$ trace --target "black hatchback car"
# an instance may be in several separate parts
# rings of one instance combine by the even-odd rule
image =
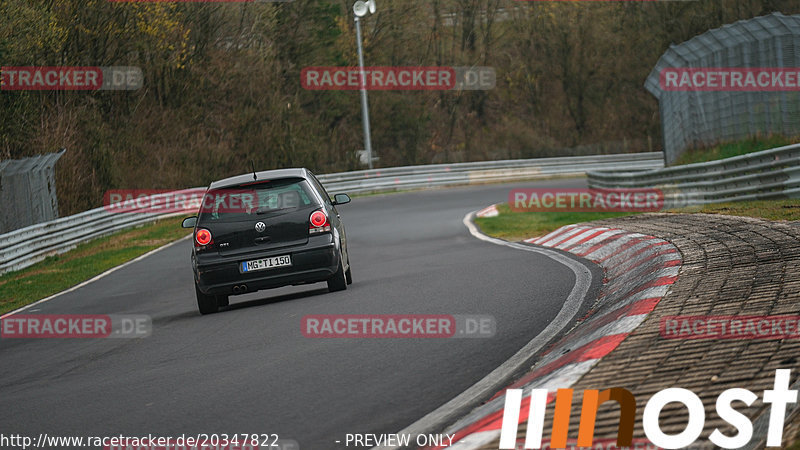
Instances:
[[[344,290],[352,281],[345,229],[335,206],[351,202],[348,194],[336,194],[332,200],[316,177],[309,170],[300,168],[257,172],[213,182],[206,192],[198,215],[184,219],[183,228],[194,228],[192,259],[198,308],[202,314],[214,313],[229,303],[229,296],[289,285],[296,285],[326,281],[330,291]]]

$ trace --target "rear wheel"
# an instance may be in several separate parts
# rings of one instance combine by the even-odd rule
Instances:
[[[334,275],[329,279],[327,280],[328,288],[330,292],[345,290],[347,289],[347,280],[343,266],[344,262],[340,252],[340,261],[338,269]]]
[[[345,273],[346,280],[346,284],[349,285],[353,284],[352,283],[352,278],[351,267],[348,259],[348,268]]]
[[[219,311],[219,305],[216,296],[210,295],[205,294],[201,292],[197,285],[195,283],[197,303],[200,312],[202,315],[215,313]]]

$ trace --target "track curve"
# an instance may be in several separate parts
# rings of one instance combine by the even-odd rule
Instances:
[[[220,314],[200,317],[196,311],[189,259],[190,241],[180,242],[85,286],[38,305],[26,312],[54,314],[149,314],[153,320],[153,335],[143,339],[59,340],[0,340],[0,385],[5,407],[0,409],[0,420],[6,433],[87,436],[173,436],[203,433],[274,433],[299,442],[301,450],[341,448],[345,433],[393,433],[440,406],[486,375],[534,337],[556,316],[575,281],[571,270],[542,255],[502,247],[474,239],[460,222],[465,213],[506,199],[510,187],[583,187],[584,180],[561,180],[459,188],[358,198],[339,210],[346,223],[355,282],[346,292],[328,293],[324,283],[232,297],[232,307]],[[490,339],[306,339],[300,332],[300,319],[307,314],[490,314],[496,318],[497,335]]]

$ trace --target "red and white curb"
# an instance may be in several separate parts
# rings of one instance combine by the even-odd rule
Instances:
[[[481,210],[476,213],[475,212],[475,216],[480,218],[491,217],[495,217],[499,215],[499,212],[496,204],[495,204]]]
[[[644,321],[677,278],[681,263],[680,253],[671,243],[655,237],[611,228],[571,225],[561,228],[545,236],[526,240],[530,244],[563,250],[599,264],[604,270],[605,279],[597,302],[576,327],[560,340],[546,349],[532,371],[496,394],[490,401],[477,408],[450,427],[445,433],[455,434],[454,445],[447,447],[431,447],[463,450],[479,448],[498,439],[501,433],[506,389],[523,389],[524,395],[519,415],[519,422],[527,420],[531,389],[547,389],[552,393],[548,397],[548,403],[553,400],[556,389],[570,387],[616,347]]]

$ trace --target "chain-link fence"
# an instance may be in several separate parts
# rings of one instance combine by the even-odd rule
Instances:
[[[759,134],[779,134],[789,136],[800,134],[800,93],[797,89],[800,63],[800,15],[786,16],[777,12],[769,15],[741,21],[708,31],[683,43],[671,46],[662,56],[645,82],[646,89],[658,99],[663,132],[665,158],[667,164],[673,163],[684,150],[690,147],[708,145]],[[747,68],[763,70],[774,77],[766,84],[756,77],[754,85],[747,83],[747,71],[739,71],[739,75],[745,74],[744,84],[735,84],[736,79],[713,79],[704,75],[695,79],[690,78],[695,72],[714,70],[721,68]],[[671,90],[665,84],[664,72],[673,68],[689,69],[690,81],[702,80],[703,84]],[[775,82],[775,72],[784,72]],[[717,89],[709,87],[712,80]],[[722,86],[727,81],[728,89]]]
[[[10,160],[0,161],[0,209],[2,213],[0,217],[0,234],[35,224],[52,220],[58,217],[58,208],[56,190],[54,166],[65,150],[58,152],[17,160]]]

